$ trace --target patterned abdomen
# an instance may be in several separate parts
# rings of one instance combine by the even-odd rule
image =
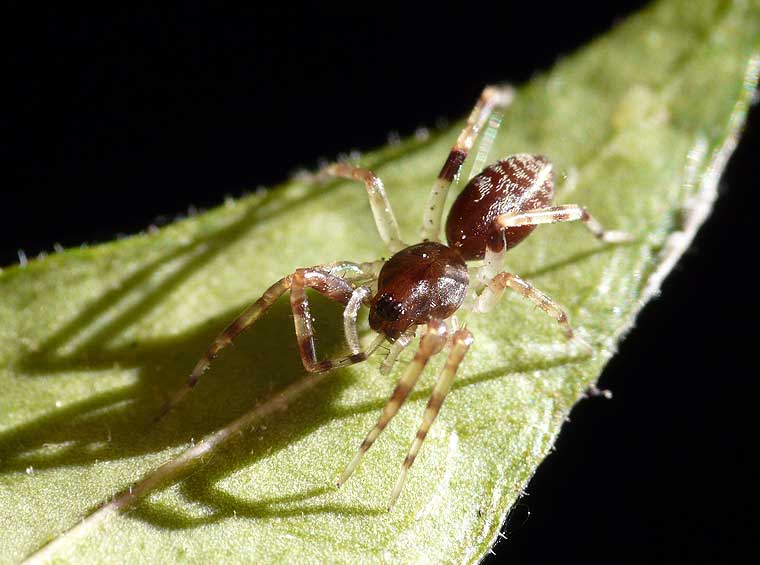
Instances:
[[[483,259],[487,246],[496,251],[503,249],[501,230],[493,224],[496,217],[503,214],[520,212],[550,206],[554,195],[554,174],[551,162],[545,156],[517,153],[486,168],[469,182],[453,203],[446,222],[446,234],[449,245],[458,250],[466,260]],[[507,248],[512,248],[530,234],[536,226],[522,226],[505,229]]]

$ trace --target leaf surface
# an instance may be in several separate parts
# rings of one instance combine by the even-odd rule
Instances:
[[[93,248],[69,251],[0,272],[0,561],[16,563],[55,539],[39,557],[88,562],[284,561],[298,554],[303,561],[472,562],[481,558],[495,540],[504,517],[550,449],[570,409],[593,384],[645,300],[653,294],[708,212],[720,173],[733,148],[757,79],[760,9],[755,2],[671,1],[657,3],[519,89],[491,155],[530,152],[547,154],[570,181],[559,189],[559,202],[584,204],[605,226],[630,232],[635,242],[616,246],[597,243],[580,225],[544,226],[509,255],[509,267],[565,305],[574,324],[596,352],[589,358],[568,345],[553,322],[515,296],[507,296],[493,313],[470,319],[476,341],[417,460],[397,507],[386,513],[387,498],[417,426],[442,360],[434,362],[403,409],[371,450],[356,475],[339,491],[331,486],[387,400],[395,381],[377,372],[378,359],[304,382],[287,303],[282,301],[216,363],[190,397],[158,426],[151,421],[168,394],[179,387],[203,350],[223,326],[274,281],[297,267],[346,259],[365,262],[386,254],[374,230],[363,187],[342,181],[315,187],[293,180],[267,193],[250,196],[160,230]],[[407,241],[416,236],[426,194],[461,126],[461,122],[424,140],[412,140],[365,155],[361,161],[383,177]],[[185,479],[152,486],[141,502],[85,529],[68,531],[101,504],[168,461],[276,393],[305,382],[287,405],[250,423],[234,440],[208,451]],[[338,350],[341,332],[339,309],[314,297],[321,349]]]

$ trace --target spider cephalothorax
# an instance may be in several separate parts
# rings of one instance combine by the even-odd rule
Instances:
[[[370,304],[369,323],[373,330],[386,336],[390,341],[394,341],[411,327],[424,324],[433,319],[447,319],[459,309],[465,297],[469,281],[467,266],[461,254],[453,249],[437,242],[424,242],[402,249],[392,256],[383,266],[378,276],[377,291]]]
[[[297,340],[303,364],[308,371],[323,371],[364,361],[385,341],[392,344],[380,370],[387,374],[401,351],[409,345],[423,326],[417,352],[400,377],[396,387],[379,418],[338,480],[339,486],[351,476],[363,456],[403,404],[432,356],[447,348],[449,356],[439,376],[391,497],[389,508],[399,496],[407,474],[449,390],[461,362],[473,341],[473,335],[461,322],[468,313],[484,313],[494,307],[507,287],[518,292],[555,319],[569,340],[575,338],[564,310],[555,301],[517,276],[502,270],[504,254],[530,234],[538,224],[581,220],[598,239],[611,242],[627,240],[625,233],[605,231],[580,205],[551,206],[554,195],[554,174],[551,162],[543,155],[515,154],[490,165],[470,180],[456,199],[448,215],[445,229],[448,245],[440,242],[441,223],[446,194],[493,109],[508,106],[514,94],[509,87],[486,87],[480,97],[434,183],[424,212],[420,244],[405,245],[381,181],[372,171],[341,162],[327,166],[314,178],[341,177],[364,182],[379,234],[393,254],[389,259],[365,263],[342,262],[300,269],[274,283],[218,336],[197,364],[185,387],[164,406],[163,415],[196,384],[216,354],[259,318],[283,294],[289,290]],[[305,288],[310,288],[344,305],[344,330],[350,353],[340,358],[321,360],[317,358],[312,320]],[[369,327],[378,334],[368,347],[362,348],[357,329],[357,317],[362,306],[369,306]],[[466,261],[480,261],[468,267]]]

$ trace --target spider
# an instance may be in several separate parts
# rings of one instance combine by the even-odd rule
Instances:
[[[605,230],[583,207],[575,204],[551,206],[554,194],[554,174],[551,162],[543,155],[515,154],[493,163],[471,179],[452,204],[445,225],[446,245],[440,240],[443,209],[449,188],[458,174],[480,131],[492,115],[511,104],[514,93],[509,86],[487,86],[483,91],[434,182],[425,208],[420,243],[409,245],[404,242],[381,179],[370,170],[342,162],[330,164],[314,176],[315,181],[337,177],[359,181],[365,184],[378,233],[393,255],[388,259],[365,263],[345,261],[299,269],[275,282],[216,338],[194,368],[185,386],[166,404],[159,417],[164,415],[194,387],[217,354],[258,319],[289,289],[298,347],[305,370],[316,373],[365,361],[386,341],[391,345],[380,367],[381,374],[389,373],[400,353],[409,345],[423,327],[417,351],[405,369],[377,421],[337,481],[339,487],[354,473],[365,453],[398,412],[432,357],[447,348],[448,356],[425,409],[423,417],[391,494],[388,510],[396,503],[409,471],[451,387],[460,364],[473,342],[473,335],[462,322],[467,313],[485,313],[494,308],[506,288],[513,289],[555,320],[567,338],[586,346],[574,333],[565,312],[557,302],[518,276],[502,270],[505,253],[526,238],[540,224],[581,220],[596,238],[608,242],[628,241],[626,233]],[[306,287],[344,305],[344,331],[350,355],[320,361],[316,353],[314,333]],[[378,336],[363,350],[357,333],[357,318],[362,305],[369,308],[369,326]],[[479,261],[469,268],[467,261]]]

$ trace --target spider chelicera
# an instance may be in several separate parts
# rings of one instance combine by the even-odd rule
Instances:
[[[431,357],[447,348],[448,358],[435,384],[420,425],[391,494],[389,510],[397,500],[416,456],[452,385],[456,372],[472,343],[474,335],[461,323],[466,314],[489,312],[508,288],[516,291],[557,321],[566,338],[584,343],[576,337],[560,304],[516,275],[502,270],[505,253],[526,238],[540,224],[581,220],[596,238],[610,243],[629,240],[625,233],[606,230],[581,206],[574,204],[551,206],[554,194],[554,174],[551,162],[543,155],[515,154],[490,165],[468,182],[450,208],[445,227],[447,245],[440,241],[443,208],[450,185],[457,176],[475,140],[495,109],[509,106],[514,94],[510,87],[489,86],[484,89],[434,183],[425,208],[420,243],[409,245],[404,242],[382,182],[372,171],[345,163],[331,164],[313,176],[317,179],[340,177],[365,183],[374,219],[381,238],[393,254],[389,259],[365,263],[341,262],[299,269],[274,283],[215,339],[193,370],[186,385],[165,406],[161,414],[165,414],[191,390],[219,352],[256,321],[289,289],[299,352],[306,371],[319,372],[363,362],[387,341],[391,346],[379,369],[385,374],[390,372],[396,359],[424,326],[416,354],[406,367],[382,413],[339,478],[338,487],[351,476],[369,448],[399,410],[417,382]],[[312,319],[305,289],[310,288],[344,305],[344,334],[351,353],[347,356],[323,360],[317,359]],[[378,336],[363,350],[357,333],[357,318],[361,306],[369,306],[369,326]],[[467,261],[479,261],[468,268]]]

